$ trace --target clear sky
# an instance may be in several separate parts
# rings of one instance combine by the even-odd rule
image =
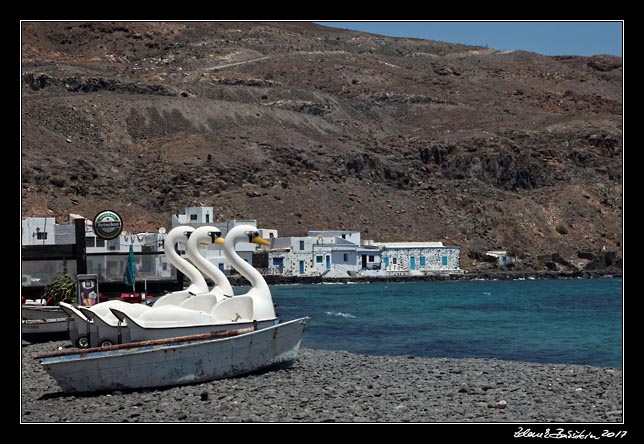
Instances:
[[[486,46],[498,50],[524,50],[547,55],[580,55],[589,56],[599,54],[622,55],[623,23],[619,21],[609,22],[315,22],[322,25],[337,27],[396,37],[409,37],[479,46]]]

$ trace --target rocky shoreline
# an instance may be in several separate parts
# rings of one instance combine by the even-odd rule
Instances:
[[[518,422],[577,422],[622,423],[623,378],[621,369],[573,365],[538,364],[487,359],[462,359],[424,358],[409,356],[368,356],[339,351],[302,349],[294,366],[288,369],[205,383],[163,389],[76,395],[65,395],[33,356],[67,346],[65,341],[30,344],[23,341],[21,371],[21,421],[25,423],[70,422],[345,422]]]
[[[558,279],[583,279],[606,278],[622,278],[622,270],[606,271],[590,271],[586,270],[569,272],[559,271],[494,271],[470,272],[462,274],[432,274],[416,276],[359,277],[329,278],[318,276],[292,276],[264,275],[265,279],[269,285],[314,284],[323,283],[378,283],[401,282],[447,281],[460,280],[527,280]],[[244,286],[248,284],[242,276],[232,275],[229,280],[233,286]]]

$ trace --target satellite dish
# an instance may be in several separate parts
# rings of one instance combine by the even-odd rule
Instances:
[[[162,227],[160,227],[158,231],[160,235],[161,234],[166,234],[166,228]]]

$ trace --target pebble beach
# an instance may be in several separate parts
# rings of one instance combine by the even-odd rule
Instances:
[[[550,365],[486,359],[454,359],[361,355],[338,351],[301,349],[296,362],[291,368],[234,378],[162,389],[77,395],[64,394],[33,356],[68,346],[68,341],[29,344],[23,340],[21,370],[21,421],[41,423],[56,422],[240,422],[430,422],[581,422],[622,423],[622,369],[573,365]]]

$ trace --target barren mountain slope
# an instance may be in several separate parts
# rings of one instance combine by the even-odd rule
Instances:
[[[262,227],[278,228],[280,235],[303,235],[307,229],[355,229],[376,240],[438,240],[463,247],[464,266],[469,264],[468,254],[502,247],[535,256],[557,252],[572,260],[579,250],[622,250],[622,59],[614,57],[546,57],[526,52],[499,52],[491,49],[412,39],[391,38],[300,23],[181,23],[125,22],[70,23],[38,22],[22,24],[22,216],[56,216],[62,223],[70,211],[90,217],[103,208],[115,209],[125,218],[127,231],[155,230],[170,223],[170,213],[182,212],[185,206],[214,205],[218,218],[255,218]]]

